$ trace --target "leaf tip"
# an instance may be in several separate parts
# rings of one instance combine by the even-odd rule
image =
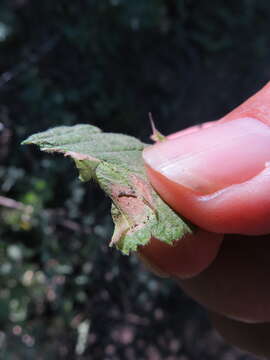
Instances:
[[[31,144],[31,142],[29,136],[28,138],[24,140],[19,144],[23,145],[27,145]]]
[[[152,113],[150,111],[148,114],[150,122],[150,123],[152,130],[152,136],[151,134],[150,139],[156,142],[160,142],[166,139],[166,137],[158,131],[155,125]]]

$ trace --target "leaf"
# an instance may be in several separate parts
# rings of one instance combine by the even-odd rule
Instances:
[[[136,251],[138,246],[147,244],[152,236],[172,246],[175,241],[192,232],[192,228],[175,213],[158,195],[151,186],[146,175],[142,158],[142,151],[148,145],[131,136],[120,134],[102,132],[99,128],[89,125],[77,125],[70,127],[65,126],[57,127],[31,136],[22,144],[34,144],[39,146],[42,151],[63,153],[73,159],[79,171],[81,181],[87,181],[94,179],[104,191],[112,200],[112,217],[115,224],[115,228],[110,245],[114,245],[125,254]]]

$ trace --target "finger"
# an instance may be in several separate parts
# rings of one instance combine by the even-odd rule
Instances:
[[[207,269],[197,276],[191,279],[183,280],[179,281],[180,285],[190,296],[209,309],[217,313],[222,314],[233,319],[248,322],[270,322],[270,289],[269,285],[270,275],[269,259],[270,247],[270,236],[247,237],[240,235],[226,235],[217,256],[214,261]]]
[[[270,323],[256,324],[248,324],[233,320],[227,318],[214,313],[209,315],[214,326],[223,337],[230,343],[244,350],[252,353],[258,355],[256,356],[270,357],[270,345],[269,341],[270,327]]]
[[[188,278],[198,274],[209,266],[215,258],[222,242],[223,236],[224,235],[211,233],[198,229],[194,234],[186,236],[180,240],[175,242],[174,246],[168,245],[154,238],[151,239],[150,243],[144,246],[139,249],[139,254],[144,263],[146,263],[151,270],[159,275],[170,276],[182,278]]]
[[[270,187],[268,163],[270,159],[270,127],[264,123],[254,118],[241,118],[226,122],[218,122],[213,126],[207,127],[200,130],[159,143],[146,149],[143,154],[150,181],[159,193],[175,210],[201,227],[211,232],[227,233],[262,234],[270,232],[270,197],[268,196]]]

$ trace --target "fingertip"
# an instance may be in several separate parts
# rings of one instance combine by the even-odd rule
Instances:
[[[153,272],[162,277],[167,276],[181,278],[181,279],[190,278],[197,275],[205,269],[212,263],[216,256],[222,243],[223,235],[219,234],[210,233],[200,229],[196,229],[195,233],[186,236],[175,242],[173,246],[167,244],[153,237],[148,244],[140,248],[139,253],[141,256],[143,261]]]

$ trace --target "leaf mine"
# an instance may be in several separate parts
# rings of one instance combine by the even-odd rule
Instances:
[[[38,145],[42,151],[53,153],[60,153],[73,159],[78,170],[80,179],[85,182],[95,180],[101,188],[113,201],[111,212],[115,227],[110,246],[116,246],[124,255],[137,250],[139,246],[146,245],[152,237],[171,245],[176,241],[180,241],[187,234],[192,232],[193,228],[170,208],[159,196],[153,188],[147,178],[142,158],[142,152],[148,145],[133,137],[121,134],[105,133],[98,128],[90,125],[81,124],[73,126],[60,126],[31,136],[22,143]],[[165,138],[155,129],[156,140],[161,141]]]

